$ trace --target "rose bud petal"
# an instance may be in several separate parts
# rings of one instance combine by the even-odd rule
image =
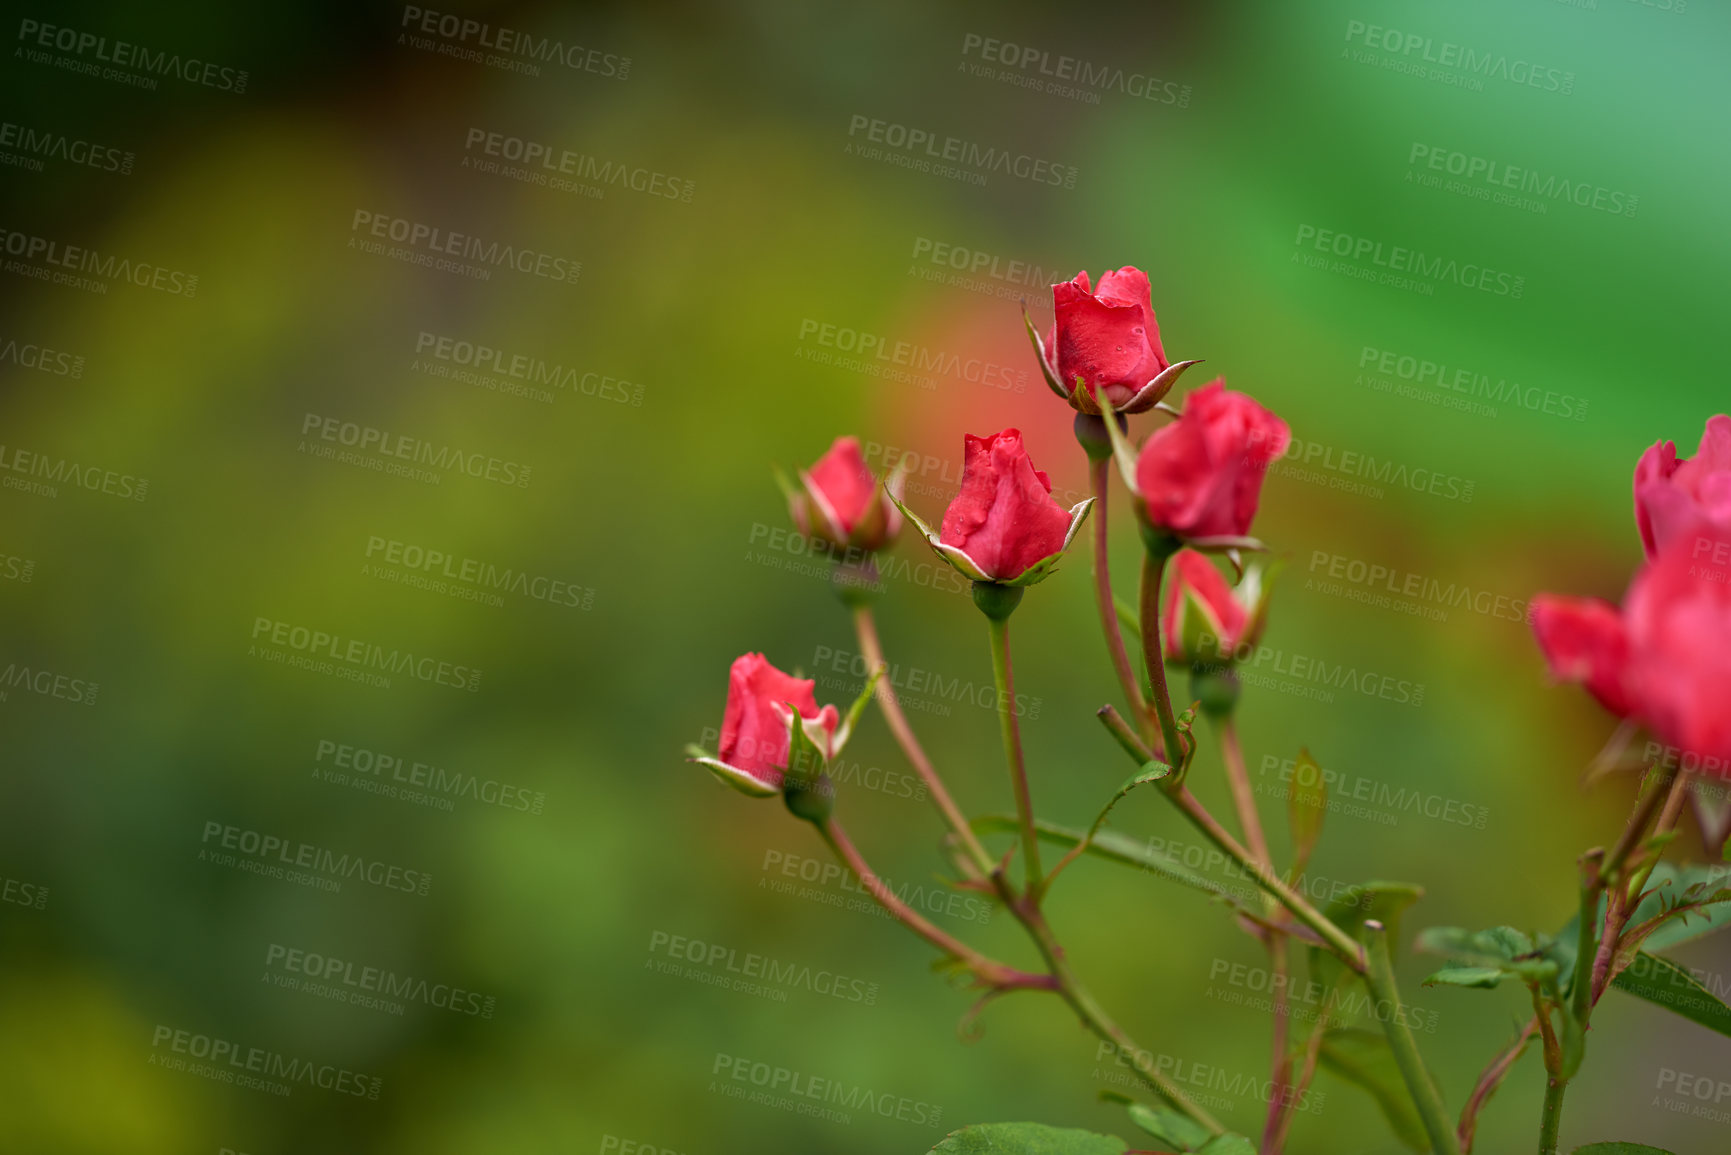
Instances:
[[[1151,524],[1181,538],[1241,537],[1247,534],[1257,508],[1261,488],[1268,465],[1285,450],[1291,435],[1286,423],[1245,394],[1227,391],[1219,378],[1188,396],[1182,416],[1150,436],[1136,461],[1135,486]]]
[[[963,555],[974,571],[975,580],[1013,582],[1045,559],[1063,552],[1079,518],[1052,498],[1049,476],[1034,468],[1017,429],[1008,429],[984,438],[966,434],[962,487],[943,517],[938,543]]]
[[[1655,558],[1672,538],[1702,521],[1731,527],[1731,417],[1721,414],[1708,419],[1695,458],[1678,459],[1673,441],[1657,442],[1644,453],[1636,466],[1633,485],[1636,521],[1648,559]]]
[[[1193,666],[1230,662],[1233,654],[1242,643],[1255,640],[1245,636],[1252,617],[1215,566],[1199,553],[1185,548],[1174,555],[1168,575],[1160,623],[1166,660]]]
[[[790,515],[797,528],[808,536],[841,547],[876,551],[889,545],[901,529],[902,516],[872,474],[860,450],[859,440],[851,436],[838,437],[824,456],[799,475],[799,485],[792,485],[778,474],[787,496]],[[899,470],[891,475],[887,484],[899,487],[904,476]]]
[[[1619,716],[1629,716],[1634,710],[1626,683],[1629,661],[1629,644],[1622,615],[1617,608],[1601,600],[1541,594],[1533,598],[1531,625],[1552,676],[1558,680],[1583,684],[1606,709]]]
[[[1696,757],[1704,768],[1731,765],[1731,529],[1703,521],[1675,536],[1636,578],[1625,601],[1623,617],[1630,656],[1627,682],[1641,718],[1665,741]]]
[[[813,680],[792,677],[771,665],[762,653],[746,653],[732,663],[717,758],[698,759],[734,786],[752,794],[769,795],[781,790],[792,740],[791,727],[796,710],[806,733],[828,757],[840,718],[835,706],[817,707]]]
[[[1169,367],[1159,336],[1147,275],[1138,268],[1128,266],[1102,274],[1098,288],[1091,291],[1088,274],[1082,270],[1070,281],[1053,285],[1054,323],[1043,345],[1048,364],[1068,397],[1081,389],[1091,400],[1102,387],[1115,410],[1134,412],[1153,404],[1155,397],[1133,409],[1128,406],[1146,386]]]

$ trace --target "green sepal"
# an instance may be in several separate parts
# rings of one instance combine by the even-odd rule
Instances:
[[[1088,497],[1068,510],[1071,520],[1061,547],[1058,551],[1036,562],[1021,574],[1012,579],[999,583],[1015,587],[1027,587],[1044,580],[1054,572],[1057,565],[1067,553],[1076,535],[1095,503],[1095,497]]]
[[[1136,481],[1136,452],[1130,445],[1124,432],[1120,430],[1109,398],[1103,398],[1100,405],[1107,433],[1112,445],[1113,457],[1140,520],[1146,521],[1146,504],[1140,494]]]
[[[1043,339],[1037,330],[1024,305],[1022,313],[1026,329],[1042,371],[1042,376],[1052,391],[1067,402],[1071,400],[1069,392],[1063,388],[1057,377],[1054,364],[1048,358]]]
[[[762,781],[742,770],[725,763],[693,744],[686,747],[688,760],[705,766],[723,783],[749,796],[756,797],[769,797],[779,793],[778,788]]]

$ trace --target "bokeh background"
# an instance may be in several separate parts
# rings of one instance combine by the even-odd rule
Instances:
[[[1615,835],[1633,779],[1577,785],[1613,725],[1583,694],[1548,686],[1519,608],[1538,589],[1617,597],[1640,553],[1628,501],[1632,463],[1657,438],[1691,451],[1706,416],[1723,408],[1729,15],[1695,0],[1423,3],[817,6],[767,1],[604,7],[531,4],[368,5],[25,5],[4,64],[4,299],[0,751],[0,1149],[23,1152],[919,1152],[961,1123],[1022,1117],[1128,1133],[1101,1089],[1129,1089],[1057,1002],[1023,996],[991,1007],[977,1043],[956,1037],[969,998],[927,972],[930,951],[820,876],[818,840],[776,804],[748,802],[681,758],[719,724],[730,659],[748,649],[822,677],[819,698],[849,701],[859,684],[848,617],[786,527],[769,464],[803,465],[851,431],[884,463],[918,453],[913,504],[936,518],[959,478],[961,434],[1017,425],[1060,491],[1086,488],[1068,411],[1042,388],[1021,329],[1018,300],[1046,319],[1049,281],[1131,262],[1150,271],[1165,345],[1275,408],[1309,453],[1270,476],[1258,530],[1288,560],[1266,642],[1283,655],[1390,676],[1415,694],[1324,693],[1269,664],[1241,707],[1253,777],[1307,746],[1326,767],[1471,812],[1469,824],[1388,807],[1332,817],[1312,869],[1321,880],[1411,879],[1429,890],[1406,923],[1557,927],[1571,911],[1575,854]],[[1108,1007],[1241,1130],[1259,1128],[1269,1020],[1227,976],[1261,952],[1200,896],[1090,860],[1054,892],[1053,921]],[[906,540],[878,617],[918,731],[971,812],[1007,809],[982,621]],[[1014,624],[1036,803],[1052,819],[1083,825],[1126,771],[1089,714],[1114,695],[1081,558],[1029,595]],[[1564,1126],[1565,1146],[1615,1136],[1693,1152],[1725,1149],[1731,1113],[1674,1091],[1676,1075],[1724,1072],[1727,1042],[1615,993],[1604,1002]],[[838,805],[879,871],[944,902],[938,822],[874,713],[848,752],[860,769]],[[1516,993],[1419,989],[1431,960],[1399,966],[1451,1104],[1525,1014]],[[484,279],[366,251],[356,213],[407,220],[582,263],[574,283],[492,266]],[[319,456],[308,414],[530,466],[527,486],[441,471],[435,483]],[[348,879],[334,892],[217,861],[211,822],[429,874],[425,895]],[[263,618],[482,671],[474,692],[399,675],[384,688],[290,665]],[[287,1096],[171,1067],[176,1030],[379,1079],[376,1099],[297,1082]],[[735,1058],[921,1105],[918,1122],[856,1110],[839,1122],[727,1094]],[[1322,580],[1336,556],[1508,599],[1513,611],[1405,613]],[[1058,185],[994,171],[929,172],[870,140],[872,119],[1049,162]],[[80,69],[104,49],[41,47],[29,20],[218,64],[214,81],[157,74],[154,88]],[[376,1007],[331,997],[282,965],[290,949],[466,991],[455,1010],[429,992]],[[1325,1073],[1293,1151],[1393,1151],[1371,1100]],[[1383,284],[1314,249],[1323,231],[1497,271],[1488,291],[1444,273]],[[374,539],[529,574],[558,595],[414,585]],[[464,787],[391,797],[336,778],[324,742],[439,767]],[[57,285],[42,245],[81,247],[197,277],[192,296],[97,273]],[[1530,1054],[1484,1114],[1480,1151],[1527,1148],[1543,1075]],[[439,34],[439,12],[563,42],[573,63],[471,60],[476,36]],[[487,132],[592,158],[572,188],[487,169]],[[426,341],[472,342],[558,368],[535,393],[426,355]],[[1131,799],[1113,823],[1184,855],[1196,840],[1154,799]],[[897,375],[848,353],[851,332],[922,348],[939,367]],[[1029,959],[1013,927],[957,906],[936,918],[995,952]],[[1544,191],[1500,202],[1469,158],[1533,172]],[[1452,42],[1514,75],[1421,71]],[[1112,511],[1119,588],[1129,590],[1137,554],[1121,494]],[[813,977],[733,990],[751,955]],[[1442,390],[1400,358],[1439,363],[1498,394]],[[1731,957],[1711,938],[1680,956],[1720,976]],[[1107,79],[1049,87],[1061,56]],[[1442,488],[1363,476],[1359,454]],[[1224,805],[1211,753],[1197,789]]]

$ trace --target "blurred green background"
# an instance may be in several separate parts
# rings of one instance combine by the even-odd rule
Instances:
[[[1127,1132],[1099,1089],[1129,1089],[1054,999],[994,1004],[973,1044],[954,1031],[970,999],[927,972],[930,950],[819,878],[819,842],[778,805],[745,801],[681,758],[720,723],[728,662],[747,649],[821,677],[820,700],[852,699],[852,633],[821,572],[789,539],[769,463],[806,464],[847,431],[885,461],[920,453],[913,504],[935,519],[959,477],[961,434],[1017,425],[1061,492],[1087,485],[1067,410],[1039,384],[1016,304],[1049,318],[1048,281],[1128,263],[1149,269],[1165,345],[1276,409],[1312,456],[1270,476],[1257,531],[1288,559],[1267,645],[1423,688],[1418,704],[1336,690],[1325,701],[1270,665],[1241,708],[1252,775],[1307,746],[1326,767],[1472,808],[1483,828],[1406,812],[1332,816],[1312,869],[1322,880],[1412,879],[1429,891],[1407,923],[1556,927],[1571,908],[1575,855],[1618,829],[1632,782],[1576,785],[1613,725],[1583,694],[1549,687],[1519,613],[1401,613],[1323,587],[1334,556],[1521,601],[1540,589],[1617,597],[1640,553],[1628,504],[1633,461],[1660,437],[1691,453],[1705,417],[1722,408],[1728,14],[1707,3],[1418,3],[816,6],[767,2],[630,6],[395,6],[68,5],[21,10],[4,72],[4,120],[37,135],[4,144],[4,629],[0,833],[0,1150],[198,1152],[919,1152],[961,1123],[1020,1117]],[[1263,1105],[1242,1080],[1265,1077],[1269,1021],[1226,976],[1261,952],[1197,895],[1086,861],[1053,894],[1053,922],[1108,1007],[1234,1126],[1259,1131]],[[1014,625],[1036,804],[1052,819],[1083,825],[1126,772],[1089,714],[1114,696],[1081,557],[1029,595]],[[992,711],[983,624],[908,539],[878,620],[901,677],[956,690],[905,690],[914,724],[970,812],[1009,807]],[[1564,1146],[1609,1137],[1721,1151],[1731,1115],[1674,1090],[1676,1076],[1725,1070],[1725,1040],[1612,995],[1567,1108]],[[848,752],[861,771],[838,805],[881,873],[941,896],[940,826],[874,713]],[[1399,968],[1452,1106],[1525,1014],[1514,994],[1419,989],[1429,959]],[[494,266],[484,280],[361,250],[360,211],[582,262],[574,284]],[[317,456],[309,413],[531,467],[526,487],[444,471],[433,484]],[[400,674],[379,688],[263,657],[260,618],[482,671],[474,693]],[[334,892],[217,863],[211,822],[431,875],[424,896],[349,878]],[[248,72],[244,93],[168,75],[153,89],[74,71],[22,33],[30,19]],[[377,1099],[297,1082],[287,1096],[173,1068],[176,1030],[379,1079]],[[918,1122],[855,1109],[844,1123],[728,1095],[736,1058],[918,1104]],[[873,119],[1073,169],[1054,186],[1001,171],[937,174],[870,152]],[[1393,1151],[1370,1100],[1324,1073],[1292,1151]],[[192,297],[96,276],[105,291],[44,282],[30,237],[197,275]],[[477,786],[392,798],[331,777],[321,741],[433,765]],[[1482,291],[1465,274],[1378,284],[1313,247],[1323,231],[1504,274]],[[475,601],[472,581],[420,589],[377,543],[397,542],[565,584]],[[328,998],[282,964],[291,949],[428,982],[392,1008]],[[470,341],[559,368],[538,395],[452,377],[426,343]],[[492,132],[591,158],[583,189],[511,179],[473,142]],[[1483,1115],[1480,1151],[1527,1149],[1543,1078],[1530,1054]],[[439,12],[576,46],[564,62],[470,59],[476,36],[440,34]],[[908,380],[848,361],[846,330],[917,346],[941,366]],[[1113,822],[1185,854],[1196,839],[1152,799],[1131,799]],[[1007,958],[1032,961],[1013,927],[956,908],[937,920]],[[809,977],[744,991],[706,981],[752,955]],[[1501,400],[1404,379],[1403,356],[1487,380]],[[1447,478],[1442,496],[1359,474],[1348,453]],[[1522,203],[1498,202],[1473,158],[1537,174]],[[133,154],[126,173],[53,154],[55,137]],[[1491,73],[1413,74],[1448,44],[1492,62]],[[1120,493],[1112,508],[1119,589],[1131,588],[1135,542]],[[1720,976],[1731,957],[1710,939],[1682,956]],[[142,501],[100,491],[106,474],[149,481]],[[480,996],[487,1013],[434,1005],[448,986]],[[1064,56],[1094,78],[1047,89]],[[1211,752],[1196,788],[1225,808]]]

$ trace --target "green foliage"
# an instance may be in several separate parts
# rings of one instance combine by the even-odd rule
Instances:
[[[1575,1148],[1570,1155],[1673,1155],[1671,1151],[1647,1145],[1627,1142],[1612,1141],[1595,1143]]]
[[[947,1155],[1124,1155],[1126,1144],[1116,1137],[1075,1129],[1063,1129],[1035,1123],[1020,1122],[971,1125],[952,1133],[930,1151]]]
[[[1429,1149],[1429,1140],[1422,1121],[1415,1108],[1387,1039],[1381,1032],[1352,1028],[1331,1028],[1325,1034],[1320,1055],[1323,1068],[1365,1090],[1372,1096],[1397,1138],[1410,1149],[1421,1152]]]
[[[1127,1108],[1131,1120],[1142,1130],[1179,1152],[1192,1152],[1210,1141],[1210,1132],[1194,1121],[1171,1109],[1130,1102]]]
[[[1613,981],[1614,987],[1669,1010],[1720,1034],[1731,1037],[1731,1009],[1682,967],[1666,958],[1640,952],[1629,967],[1619,973]]]
[[[1400,941],[1399,925],[1402,913],[1424,895],[1424,887],[1412,883],[1375,880],[1350,887],[1330,904],[1322,913],[1355,940],[1364,922],[1371,919],[1379,920],[1387,927],[1391,948]],[[1326,987],[1331,987],[1347,978],[1351,972],[1328,951],[1314,946],[1310,952],[1310,968],[1313,979]]]
[[[1327,790],[1323,772],[1307,749],[1301,749],[1289,786],[1287,806],[1293,849],[1291,877],[1295,879],[1302,875],[1321,833],[1327,809]]]
[[[1443,984],[1487,989],[1495,987],[1504,977],[1513,977],[1529,985],[1556,985],[1561,968],[1559,957],[1559,940],[1544,935],[1537,941],[1515,928],[1501,926],[1475,932],[1455,927],[1429,927],[1418,936],[1418,949],[1445,956],[1457,965],[1438,971],[1425,980],[1425,985]],[[1484,972],[1495,972],[1497,979]]]
[[[1423,981],[1423,986],[1446,985],[1485,989],[1492,989],[1498,986],[1506,975],[1505,971],[1496,967],[1446,967],[1434,973]]]

